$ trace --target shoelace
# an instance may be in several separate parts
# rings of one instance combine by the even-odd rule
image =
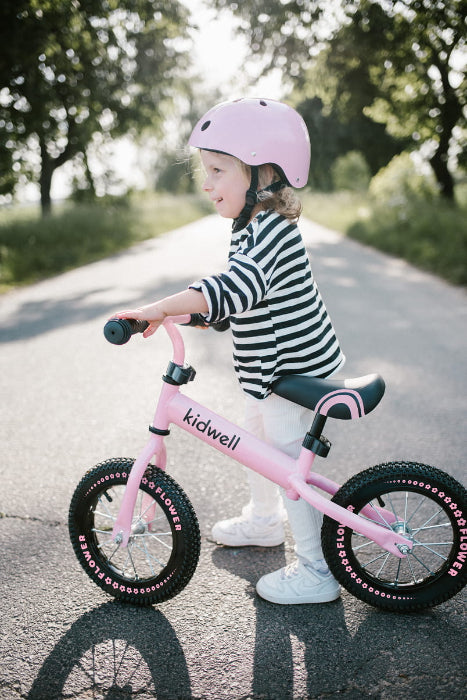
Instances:
[[[326,560],[319,560],[318,565],[314,566],[311,564],[308,565],[304,564],[305,568],[309,570],[312,573],[321,577],[326,576],[329,572],[329,570],[325,561]],[[299,562],[295,561],[285,567],[281,575],[282,580],[290,579],[298,575]]]
[[[284,567],[281,577],[283,580],[292,578],[298,574],[298,562],[294,562]]]

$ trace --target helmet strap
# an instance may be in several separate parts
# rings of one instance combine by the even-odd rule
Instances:
[[[233,220],[232,228],[232,232],[237,232],[246,227],[250,220],[252,212],[258,201],[257,193],[258,181],[258,166],[250,166],[251,170],[251,177],[249,189],[247,191],[245,197],[245,204],[238,217]]]
[[[279,180],[281,181],[276,181],[265,187],[257,193],[259,194],[262,192],[268,192],[275,193],[287,187],[287,183],[283,181]]]
[[[250,220],[252,211],[259,200],[258,195],[261,192],[268,192],[275,193],[288,186],[287,183],[282,180],[275,181],[258,192],[257,190],[258,182],[258,166],[251,166],[251,177],[250,186],[246,193],[245,200],[245,205],[238,217],[233,220],[232,228],[232,232],[236,232],[246,227]]]

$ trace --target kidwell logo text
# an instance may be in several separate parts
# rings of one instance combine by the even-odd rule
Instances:
[[[234,451],[240,441],[240,438],[235,435],[231,436],[223,433],[212,425],[210,418],[207,421],[199,420],[200,414],[193,415],[191,407],[189,408],[182,421],[195,428],[200,432],[205,434],[213,440],[218,440],[220,444],[224,445]]]

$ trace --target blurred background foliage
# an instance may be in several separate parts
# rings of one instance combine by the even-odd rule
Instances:
[[[309,184],[304,196],[305,215],[440,275],[457,284],[467,284],[465,66],[465,0],[222,0],[75,0],[19,0],[0,4],[0,205],[0,282],[4,287],[30,281],[103,256],[205,214],[208,207],[196,193],[200,189],[183,149],[193,124],[206,108],[226,97],[221,84],[217,91],[207,87],[193,62],[200,2],[234,25],[244,37],[247,54],[244,75],[236,77],[236,97],[261,77],[279,73],[283,99],[297,108],[307,123],[313,148]],[[106,161],[110,145],[122,136],[139,145],[148,183],[146,194],[130,192]],[[55,173],[65,166],[73,169],[72,194],[66,203],[52,206],[51,187]],[[15,206],[15,195],[28,183],[35,183],[40,191],[41,215]]]

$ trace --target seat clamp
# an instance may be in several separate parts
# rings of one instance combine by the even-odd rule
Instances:
[[[331,442],[323,435],[319,438],[309,433],[307,433],[302,444],[303,447],[311,451],[318,456],[325,458],[328,454],[330,450],[331,446]]]

